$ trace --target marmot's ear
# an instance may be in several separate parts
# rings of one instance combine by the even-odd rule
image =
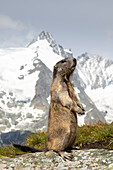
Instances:
[[[58,69],[57,68],[56,64],[54,67],[54,70]]]

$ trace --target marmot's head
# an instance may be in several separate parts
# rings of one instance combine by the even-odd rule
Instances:
[[[75,58],[71,57],[72,58],[67,58],[60,61],[56,63],[56,65],[54,67],[53,76],[55,79],[56,75],[64,77],[66,76],[68,79],[73,72],[77,64],[77,62]]]

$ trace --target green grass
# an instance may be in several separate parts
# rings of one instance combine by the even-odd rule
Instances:
[[[113,123],[108,125],[109,124],[105,124],[99,123],[95,125],[85,125],[81,127],[78,127],[78,134],[75,142],[75,146],[79,146],[80,147],[86,144],[90,144],[91,142],[95,143],[96,142],[100,142],[107,141],[107,143],[106,145],[102,144],[103,148],[109,149],[113,149]],[[37,133],[34,133],[29,135],[26,140],[26,145],[29,146],[41,149],[45,147],[47,142],[47,132],[41,132]],[[0,147],[0,157],[4,156],[13,157],[17,155],[24,154],[24,152],[23,152],[18,149],[17,149],[10,145],[11,146],[8,146]]]
[[[111,146],[111,149],[113,149],[112,143],[113,141],[113,123],[111,124],[105,124],[99,123],[95,125],[85,125],[81,127],[78,127],[78,133],[77,138],[75,142],[75,145],[80,146],[84,144],[86,144],[90,142],[101,142],[107,140],[109,140],[111,143],[112,144],[106,148],[110,149],[110,146]]]
[[[0,157],[5,157],[3,156],[11,157],[15,157],[16,155],[20,155],[25,153],[23,152],[18,149],[13,147],[14,146],[9,145],[9,146],[0,147]]]
[[[26,145],[29,146],[41,149],[45,147],[47,142],[47,132],[42,132],[42,131],[38,133],[33,133],[28,136],[26,140]]]

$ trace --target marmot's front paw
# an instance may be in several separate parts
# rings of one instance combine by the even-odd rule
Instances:
[[[84,115],[85,114],[85,110],[79,109],[78,109],[77,113],[81,115]]]
[[[83,115],[85,114],[85,110],[82,105],[83,104],[77,104],[77,113]]]
[[[84,111],[86,110],[84,109],[82,104],[81,103],[77,103],[78,108],[79,107]]]
[[[79,114],[84,115],[85,114],[85,110],[83,109],[82,109],[76,105],[77,106],[71,107],[71,111]]]

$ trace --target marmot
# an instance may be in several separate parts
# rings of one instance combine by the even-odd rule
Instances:
[[[70,81],[70,77],[72,74],[75,68],[77,63],[76,59],[71,57],[72,58],[67,58],[60,61],[54,66],[53,76],[53,80],[52,82],[50,91],[51,95],[51,100],[49,112],[48,123],[47,147],[43,150],[40,150],[28,147],[15,144],[13,145],[23,150],[35,152],[42,151],[47,151],[52,150],[58,153],[64,158],[64,157],[68,158],[71,156],[65,152],[66,150],[70,149],[73,145],[75,141],[77,132],[77,113],[80,114],[84,114],[84,109],[82,105],[74,92],[74,90],[73,86]]]

